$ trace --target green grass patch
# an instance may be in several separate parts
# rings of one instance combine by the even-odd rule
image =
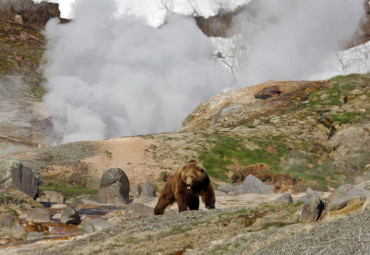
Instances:
[[[39,186],[39,188],[42,192],[44,190],[47,191],[55,191],[61,193],[67,197],[71,197],[83,195],[87,195],[96,196],[98,191],[96,188],[81,186],[74,186],[56,185],[43,185]]]
[[[282,156],[288,152],[288,150],[283,142],[277,141],[281,138],[274,137],[269,140],[257,140],[249,141],[248,139],[237,137],[232,137],[219,133],[215,133],[206,138],[211,143],[210,148],[205,148],[200,154],[199,158],[207,170],[207,173],[212,177],[224,181],[229,182],[229,179],[227,175],[229,171],[229,166],[234,164],[241,165],[250,165],[258,163],[264,163],[269,165],[272,169],[277,170],[279,169],[279,163]],[[247,148],[245,144],[252,141],[254,144],[258,145],[259,149],[253,150]],[[266,148],[273,143],[277,153],[275,154],[269,153]]]

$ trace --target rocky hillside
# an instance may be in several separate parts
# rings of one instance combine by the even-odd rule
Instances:
[[[58,17],[59,13],[54,4],[25,1],[0,1],[0,253],[41,254],[145,254],[149,253],[168,254],[294,254],[310,253],[341,254],[369,254],[369,231],[370,129],[370,74],[355,74],[334,77],[325,81],[272,81],[249,87],[224,92],[202,103],[185,119],[181,128],[177,132],[131,137],[124,137],[88,142],[78,142],[55,146],[45,146],[45,140],[51,132],[50,116],[42,105],[42,77],[38,69],[42,61],[45,39],[40,30],[50,17]],[[216,209],[195,211],[178,214],[176,203],[162,216],[153,216],[153,210],[158,197],[136,197],[131,186],[141,187],[150,180],[158,194],[164,186],[169,175],[191,159],[198,159],[203,163],[216,190]],[[102,176],[107,168],[121,168],[129,179],[125,188],[128,202],[124,204],[105,204],[97,199]],[[197,18],[197,23],[204,32],[224,37],[234,15],[228,12],[209,19]],[[238,194],[234,192],[251,173],[273,190],[271,194]],[[310,223],[305,223],[301,216],[308,204],[310,189],[304,194],[309,187],[317,191],[313,200],[320,205],[320,211]],[[72,209],[82,217],[74,226],[62,222],[63,208]],[[294,200],[282,204],[276,201],[285,192],[291,193]],[[36,222],[42,211],[47,217],[46,222]],[[222,31],[214,31],[220,23],[227,22]],[[221,190],[226,186],[230,191]]]

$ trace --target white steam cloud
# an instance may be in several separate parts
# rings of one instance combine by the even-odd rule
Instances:
[[[44,74],[47,80],[47,94],[44,98],[45,105],[53,117],[54,128],[63,143],[72,141],[101,139],[111,137],[162,132],[179,128],[183,119],[201,102],[216,94],[229,85],[229,77],[212,58],[212,47],[208,39],[197,27],[193,19],[176,16],[169,16],[166,23],[161,27],[156,29],[148,26],[145,21],[132,16],[119,18],[115,16],[116,6],[114,1],[100,0],[83,0],[75,2],[74,11],[74,21],[61,26],[55,21],[48,22],[46,29],[48,43],[45,55],[48,61],[44,68]]]
[[[241,33],[248,42],[248,52],[244,64],[245,70],[238,75],[238,82],[243,86],[263,82],[269,79],[280,80],[292,80],[307,79],[312,75],[325,69],[324,60],[336,51],[341,49],[346,41],[350,39],[358,27],[358,23],[364,14],[364,0],[281,0],[277,1],[271,0],[255,0],[247,6],[246,10],[240,14],[234,19],[237,32]]]

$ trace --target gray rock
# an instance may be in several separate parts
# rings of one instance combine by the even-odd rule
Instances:
[[[217,196],[223,196],[227,195],[227,193],[222,191],[216,190],[214,192],[216,197]]]
[[[130,217],[141,217],[150,215],[154,215],[154,209],[143,204],[139,203],[133,203],[131,204],[130,204],[126,207],[124,215]]]
[[[121,183],[122,187],[122,192],[124,196],[128,198],[129,193],[130,189],[129,182],[128,178],[124,171],[118,168],[112,168],[105,171],[102,177],[100,186],[101,188],[105,187],[106,188],[110,186],[118,181]]]
[[[301,211],[300,217],[300,221],[307,222],[314,222],[318,220],[321,215],[322,211],[325,209],[325,205],[316,192],[309,188],[306,193],[306,197]]]
[[[63,223],[71,225],[78,225],[81,221],[80,217],[74,209],[70,207],[68,207],[62,209],[61,214],[60,222]]]
[[[227,193],[233,191],[235,187],[234,185],[228,184],[223,184],[225,185],[221,185],[217,187],[217,190],[220,191]]]
[[[292,203],[293,201],[292,196],[288,193],[284,193],[284,194],[275,200],[278,203]]]
[[[129,201],[129,192],[130,190],[129,181],[125,173],[121,169],[117,168],[112,168],[105,171],[102,177],[99,191],[98,196],[99,202],[117,204],[123,204]]]
[[[20,237],[26,235],[26,233],[27,233],[25,229],[19,225],[17,218],[14,214],[10,213],[1,213],[0,216],[0,231],[5,233],[2,234],[13,236],[11,237]]]
[[[39,192],[39,182],[33,173],[31,169],[22,165],[19,161],[13,160],[2,160],[0,163],[0,188],[14,187],[29,195],[35,200]]]
[[[333,212],[331,211],[336,211],[341,210],[341,213],[345,213],[359,209],[364,203],[369,196],[370,198],[370,192],[362,188],[347,184],[340,187],[329,196],[328,201],[328,211]]]
[[[145,197],[154,197],[156,196],[156,192],[154,187],[152,183],[150,181],[146,181],[144,184],[143,190],[142,192],[142,196]]]
[[[239,185],[235,187],[233,191],[235,195],[243,194],[243,185]]]
[[[129,199],[125,199],[122,193],[122,187],[121,183],[117,181],[117,182],[106,188],[100,188],[98,192],[98,199],[100,203],[117,204],[126,204],[128,200]]]
[[[246,177],[246,178],[242,185],[242,190],[241,188],[242,193],[240,194],[245,194],[249,193],[256,194],[273,194],[274,192],[274,188],[265,184],[260,180],[254,176],[250,174]],[[235,193],[235,188],[234,191]]]
[[[41,208],[32,208],[28,213],[26,219],[28,221],[32,221],[36,223],[42,223],[51,222],[51,216],[50,212],[45,209]]]
[[[345,184],[341,186],[336,190],[329,195],[328,199],[328,203],[329,203],[337,198],[341,197],[347,194],[350,190],[354,188],[356,186],[349,184]]]
[[[102,219],[93,219],[91,220],[86,220],[85,222],[82,226],[82,231],[86,233],[91,233],[100,231],[110,227],[114,224],[112,223]]]
[[[139,198],[141,195],[142,190],[139,184],[135,184],[132,189],[132,193],[134,197]]]
[[[61,193],[53,191],[41,191],[38,198],[35,200],[38,202],[43,202],[60,203],[58,204],[64,203],[65,199],[63,195]]]
[[[305,201],[311,197],[313,195],[317,195],[321,200],[323,197],[323,192],[321,192],[315,191],[310,188],[308,188],[305,195],[296,199],[296,201],[304,202]]]

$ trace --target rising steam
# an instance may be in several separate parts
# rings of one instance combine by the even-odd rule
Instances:
[[[118,18],[114,15],[116,8],[114,1],[100,0],[84,0],[77,2],[74,8],[74,20],[68,24],[60,25],[55,21],[47,23],[46,34],[48,41],[46,56],[48,61],[44,69],[44,74],[47,80],[47,94],[44,98],[45,104],[53,117],[54,128],[61,137],[61,142],[100,139],[125,135],[135,135],[171,131],[180,127],[182,120],[201,102],[216,94],[229,85],[229,77],[212,59],[212,48],[208,39],[196,26],[192,18],[169,16],[166,23],[160,28],[149,27],[143,20],[133,16]]]
[[[269,79],[280,80],[292,80],[307,79],[312,75],[328,68],[324,67],[324,60],[336,51],[342,49],[344,44],[348,41],[355,32],[364,13],[364,0],[281,0],[277,1],[271,0],[254,0],[247,8],[234,19],[236,26],[236,31],[245,37],[249,45],[247,57],[244,61],[244,71],[239,74],[239,84],[245,85],[263,82]]]

